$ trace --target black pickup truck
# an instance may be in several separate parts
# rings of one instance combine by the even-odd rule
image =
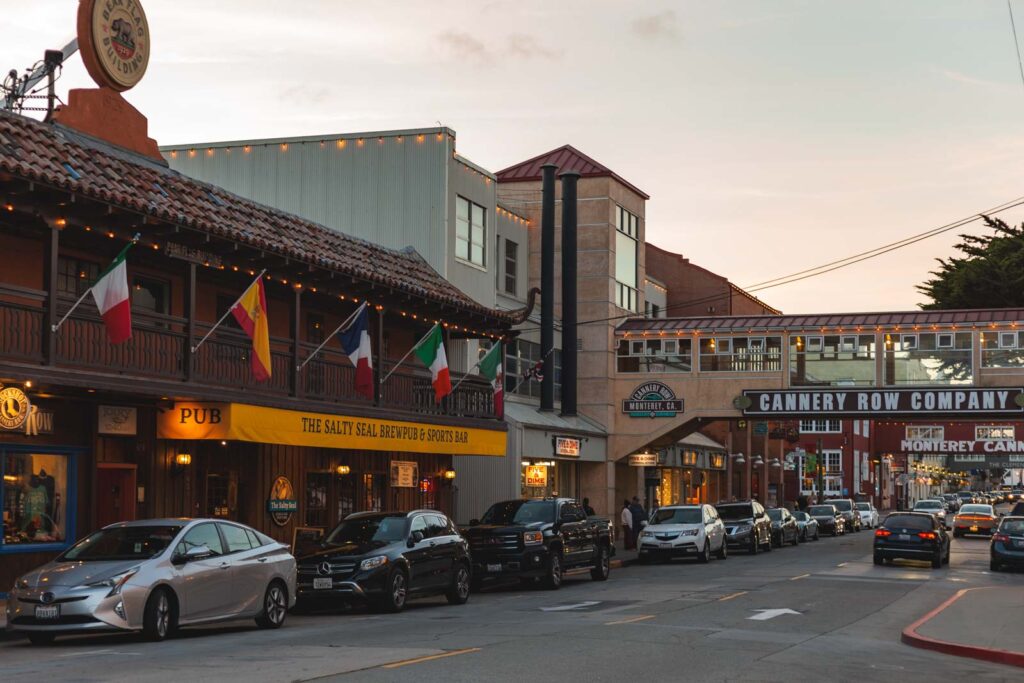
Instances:
[[[587,517],[581,505],[573,499],[561,498],[542,499],[522,499],[500,502],[491,506],[480,520],[472,520],[469,527],[461,530],[468,541],[473,569],[472,586],[477,590],[487,578],[516,577],[526,583],[541,579],[547,588],[556,589],[561,586],[564,570],[590,566],[593,580],[603,581],[609,577],[610,558],[614,551],[608,520]]]

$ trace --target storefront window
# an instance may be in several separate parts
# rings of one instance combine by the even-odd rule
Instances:
[[[73,537],[73,529],[69,521],[73,518],[72,495],[73,482],[69,481],[71,457],[68,453],[49,453],[4,451],[0,460],[3,482],[0,492],[0,505],[3,511],[3,542],[0,549],[27,548],[50,544],[63,544]]]
[[[319,527],[326,528],[328,524],[328,496],[331,476],[331,472],[308,472],[306,476],[305,525],[309,527]]]

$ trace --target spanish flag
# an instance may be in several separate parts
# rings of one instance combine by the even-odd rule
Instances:
[[[259,276],[249,287],[231,309],[231,313],[248,336],[252,339],[253,351],[251,358],[251,368],[254,378],[258,381],[263,381],[271,378],[271,356],[269,342],[269,329],[267,317],[267,306],[262,276]]]

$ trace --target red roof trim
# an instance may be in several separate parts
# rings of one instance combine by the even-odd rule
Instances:
[[[541,167],[546,163],[555,163],[561,172],[572,170],[577,171],[583,177],[611,177],[646,200],[650,199],[649,195],[607,167],[567,143],[561,147],[541,154],[503,169],[495,174],[499,183],[510,182],[537,181],[541,179]]]

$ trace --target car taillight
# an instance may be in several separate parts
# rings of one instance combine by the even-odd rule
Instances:
[[[875,537],[886,537],[891,536],[892,532],[884,528],[880,528],[875,531]]]
[[[933,532],[921,532],[917,535],[923,539],[932,540],[936,539],[937,535]]]
[[[1008,535],[1000,533],[993,534],[992,540],[994,541],[1005,542],[1003,543],[1009,542],[1010,539]]]

